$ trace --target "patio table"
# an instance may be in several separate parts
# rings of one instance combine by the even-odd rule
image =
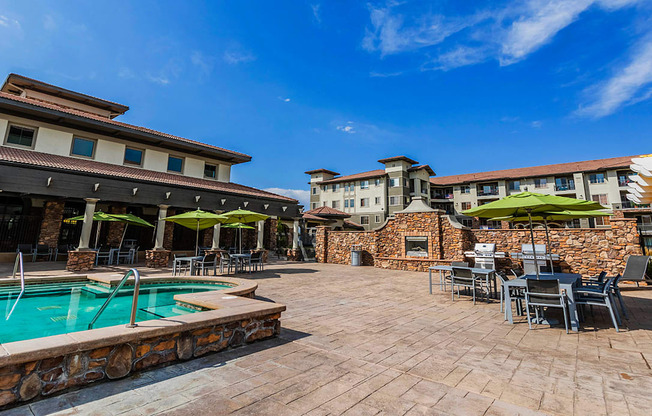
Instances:
[[[176,275],[177,266],[182,264],[183,263],[189,263],[190,269],[190,276],[194,275],[195,263],[196,260],[200,260],[204,257],[200,256],[188,256],[186,257],[176,257],[173,262],[173,275]]]
[[[248,258],[250,259],[251,258],[251,254],[247,254],[243,253],[241,254],[231,254],[230,257],[234,258],[237,260],[236,265],[236,274],[237,272],[238,267],[240,267],[241,272],[244,266],[244,260]]]
[[[557,273],[553,274],[539,274],[539,280],[559,280],[560,289],[565,290],[568,302],[569,318],[572,330],[575,332],[579,331],[579,322],[577,310],[574,297],[574,289],[581,286],[581,275],[569,273]],[[526,275],[507,281],[501,290],[504,290],[507,319],[513,325],[513,317],[511,305],[510,288],[515,287],[526,288],[526,279],[535,279],[538,277],[534,274]]]
[[[493,281],[493,287],[494,297],[497,297],[497,289],[495,277],[495,269],[471,268],[467,267],[459,266],[459,268],[463,268],[470,269],[474,275],[484,276],[486,285],[487,284],[490,289],[491,287],[491,281]],[[443,290],[444,284],[444,279],[443,272],[446,271],[451,272],[454,266],[441,265],[429,267],[429,290],[432,295],[432,270],[439,271],[440,283],[440,290]]]

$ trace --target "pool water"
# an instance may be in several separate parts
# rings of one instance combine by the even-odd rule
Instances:
[[[11,316],[7,318],[20,292],[20,287],[0,288],[0,343],[4,343],[53,335],[85,330],[101,306],[106,301],[112,288],[96,283],[76,282],[74,283],[60,283],[27,285],[23,294]],[[196,310],[177,305],[173,298],[176,294],[195,293],[232,287],[224,284],[190,283],[166,283],[164,284],[141,284],[138,303],[136,322],[180,315],[196,312]],[[121,289],[93,326],[98,328],[128,323],[132,304],[133,286],[128,286]]]

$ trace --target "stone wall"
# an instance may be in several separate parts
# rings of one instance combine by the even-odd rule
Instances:
[[[125,228],[125,223],[116,221],[113,221],[105,223],[108,229],[106,240],[108,245],[112,247],[119,247],[122,240],[122,238]],[[127,214],[127,206],[111,206],[110,213],[115,214]]]
[[[68,250],[68,256],[66,268],[69,271],[75,272],[86,271],[92,270],[95,266],[96,252],[92,250]]]
[[[153,268],[164,268],[168,266],[170,260],[171,254],[171,250],[146,250],[146,256],[145,260],[146,264],[146,267]]]
[[[134,372],[156,367],[196,357],[272,337],[280,333],[280,313],[250,319],[246,319],[175,334],[76,352],[57,356],[0,367],[0,409],[4,409],[33,400],[99,381],[123,378]]]
[[[58,244],[60,231],[62,223],[65,203],[62,201],[47,201],[45,206],[39,234],[38,244],[43,244],[47,245],[51,248],[56,248]]]
[[[363,249],[363,265],[373,265],[380,268],[425,271],[431,266],[438,264],[448,264],[452,261],[473,261],[464,257],[464,251],[472,250],[475,243],[497,243],[497,250],[508,253],[521,251],[521,244],[530,242],[530,230],[499,229],[495,230],[468,229],[440,212],[398,214],[383,227],[372,231],[333,231],[325,227],[317,227],[315,248],[317,261],[350,265],[350,251],[353,244],[361,244]],[[623,272],[628,255],[642,255],[635,219],[623,218],[611,218],[610,228],[583,229],[554,228],[549,230],[551,242],[551,252],[560,255],[562,270],[587,276],[594,275],[603,270],[612,275]],[[405,236],[428,236],[428,258],[405,256]],[[514,263],[509,259],[496,261],[499,269],[506,270],[515,266],[521,267],[520,261]],[[537,243],[545,245],[546,237],[543,228],[534,231]]]

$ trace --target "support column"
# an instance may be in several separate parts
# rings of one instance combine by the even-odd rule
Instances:
[[[58,244],[63,217],[65,204],[64,201],[49,201],[45,203],[43,219],[40,229],[38,244],[45,244],[52,248],[56,248]]]
[[[264,235],[264,221],[258,221],[257,224],[257,245],[256,249],[261,251],[264,247],[263,241]]]
[[[292,248],[288,250],[287,257],[289,261],[300,261],[302,256],[301,257],[301,252],[299,249],[299,221],[295,219],[293,222]]]
[[[168,205],[159,205],[159,210],[156,230],[154,250],[146,250],[146,267],[157,268],[167,267],[170,257],[170,251],[164,248],[165,233],[167,226],[167,222],[163,219],[167,217]]]
[[[90,242],[91,234],[93,223],[93,218],[97,202],[99,201],[99,199],[91,198],[85,198],[86,204],[83,225],[79,243],[78,250],[88,250],[90,246]]]
[[[214,250],[216,250],[220,248],[219,246],[221,229],[221,224],[219,223],[215,225],[214,226],[213,230],[212,247],[210,247]]]

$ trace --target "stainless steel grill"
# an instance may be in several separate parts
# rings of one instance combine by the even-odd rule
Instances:
[[[510,253],[511,258],[522,260],[523,264],[523,270],[525,274],[536,274],[534,258],[535,252],[539,273],[547,271],[550,267],[550,261],[559,261],[560,259],[559,254],[546,254],[547,248],[545,244],[534,244],[534,251],[532,244],[522,244],[522,251],[519,253]]]
[[[496,244],[492,243],[476,243],[474,247],[474,251],[468,251],[464,253],[465,257],[474,259],[476,268],[491,269],[495,269],[495,258],[505,258],[505,252],[495,252]]]

